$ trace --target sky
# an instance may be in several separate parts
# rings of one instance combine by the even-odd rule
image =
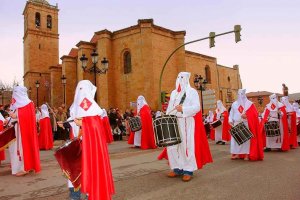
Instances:
[[[209,47],[208,40],[188,45],[185,49],[217,58],[217,63],[223,65],[231,67],[235,64],[239,65],[243,87],[249,92],[256,91],[266,91],[282,93],[282,82],[287,85],[290,93],[300,92],[300,11],[300,0],[287,1],[283,0],[253,0],[249,1],[243,0],[157,0],[131,0],[127,1],[121,0],[87,0],[83,1],[73,0],[47,0],[52,5],[58,3],[59,13],[59,32],[60,36],[59,47],[60,57],[65,54],[81,40],[90,40],[94,32],[105,29],[114,31],[137,24],[137,20],[152,18],[155,24],[176,31],[186,30],[185,42],[209,36],[209,32],[216,32],[216,34],[233,30],[234,25],[238,24],[242,26],[241,42],[235,44],[234,34],[217,37],[214,49]],[[6,83],[12,83],[14,79],[22,83],[23,69],[23,35],[24,30],[22,13],[27,0],[0,0],[0,75],[0,80]]]

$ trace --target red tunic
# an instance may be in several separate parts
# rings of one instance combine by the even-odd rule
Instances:
[[[31,101],[30,103],[23,107],[19,108],[18,109],[18,122],[20,127],[22,142],[23,153],[24,163],[24,170],[26,171],[35,170],[33,171],[38,172],[41,170],[40,165],[39,145],[38,140],[36,124],[36,119],[34,105]]]
[[[152,119],[151,115],[151,111],[149,106],[147,105],[145,105],[141,108],[140,113],[142,127],[141,134],[141,149],[154,149],[156,148],[154,132]]]
[[[105,131],[105,132],[107,143],[111,143],[115,140],[113,140],[113,136],[112,133],[111,128],[108,117],[106,116],[104,117],[102,118],[104,119],[102,119]]]
[[[46,118],[41,119],[39,123],[40,125],[39,142],[39,149],[42,150],[48,150],[53,148],[53,138],[51,125],[50,118],[48,117],[44,117]]]
[[[94,116],[90,117],[83,117],[82,122],[82,165],[81,188],[82,192],[88,193],[90,200],[110,200],[114,192],[114,186],[111,168],[107,145],[106,136],[105,131],[103,126],[103,122],[99,116]]]
[[[252,133],[255,136],[250,139],[250,150],[249,159],[252,160],[263,160],[264,156],[263,147],[263,135],[259,130],[259,124],[258,113],[253,103],[250,108],[246,111],[246,114],[248,122],[249,129]]]

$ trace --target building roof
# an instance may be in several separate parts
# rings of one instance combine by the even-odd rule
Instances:
[[[256,92],[250,92],[246,94],[247,97],[251,97],[264,96],[271,96],[269,95],[274,94],[273,92],[263,91],[258,91]],[[284,95],[277,93],[276,94],[275,92],[276,95],[280,97]]]
[[[74,57],[74,58],[78,56],[78,49],[76,48],[72,48],[68,55],[68,56],[73,57]]]
[[[189,54],[202,57],[209,59],[217,60],[215,59],[217,58],[209,56],[202,54],[190,51],[186,50],[185,53],[188,54]]]
[[[300,98],[300,93],[292,93],[294,94],[289,94],[289,99],[292,101],[299,100]]]
[[[30,0],[31,2],[43,4],[50,5],[46,0]]]

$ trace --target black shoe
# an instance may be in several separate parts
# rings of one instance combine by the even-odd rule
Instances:
[[[222,141],[221,145],[225,145],[227,143],[223,142]]]
[[[264,152],[270,152],[271,150],[271,148],[266,148],[265,147]]]
[[[216,144],[221,144],[222,142],[223,141],[220,141],[216,142]]]

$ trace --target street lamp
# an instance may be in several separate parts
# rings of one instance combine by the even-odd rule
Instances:
[[[38,94],[38,89],[40,85],[40,82],[37,80],[35,83],[37,91],[37,99],[36,100],[37,104],[37,108],[39,106],[39,102],[38,99],[39,101]]]
[[[4,92],[5,90],[3,86],[1,89],[2,103],[3,105],[4,103]]]
[[[200,90],[201,98],[201,111],[204,112],[203,103],[203,95],[202,91],[206,90],[205,89],[205,85],[208,83],[201,75],[195,74],[194,79],[194,85],[197,90]]]
[[[66,79],[68,79],[64,76],[66,75],[62,75],[61,79],[63,86],[63,98],[64,96],[63,100],[64,104],[66,104],[65,91],[66,83]]]
[[[108,64],[109,64],[108,60],[104,57],[102,61],[101,62],[101,69],[96,66],[96,65],[98,62],[98,54],[95,49],[94,49],[91,55],[93,66],[88,69],[87,68],[87,64],[88,58],[87,58],[84,53],[80,58],[81,63],[82,61],[82,67],[84,72],[94,73],[94,83],[97,88],[96,78],[96,75],[99,74],[106,74],[106,73],[108,70]],[[95,95],[95,99],[97,102],[97,91]]]

